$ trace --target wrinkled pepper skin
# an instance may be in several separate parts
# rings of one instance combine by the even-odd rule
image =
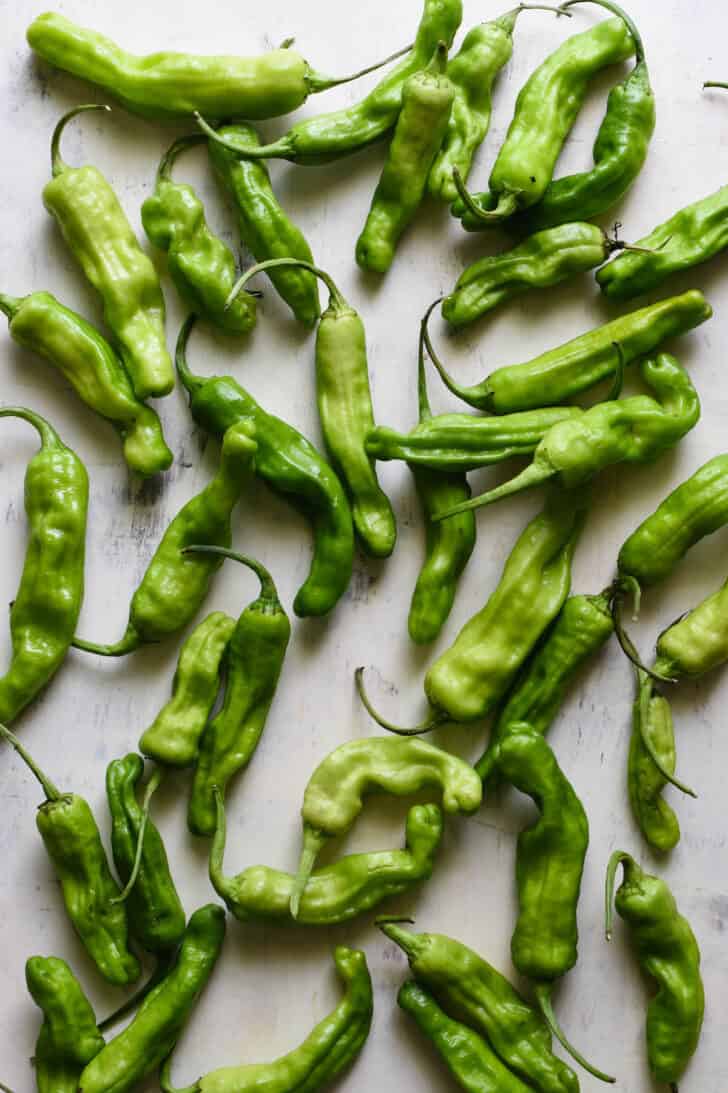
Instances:
[[[607,939],[611,936],[611,897],[617,867],[622,864],[624,871],[622,883],[616,893],[615,907],[628,927],[640,967],[657,983],[658,991],[648,1005],[646,1027],[647,1056],[651,1072],[657,1081],[669,1084],[674,1089],[696,1049],[700,1037],[705,1005],[703,984],[700,973],[700,950],[689,923],[679,912],[674,898],[664,881],[643,871],[630,855],[617,850],[610,860],[607,876]]]
[[[284,421],[266,412],[234,378],[213,376],[205,378],[194,376],[187,366],[185,348],[194,321],[191,317],[181,330],[177,352],[177,367],[180,379],[189,396],[192,418],[203,428],[220,438],[233,423],[248,419],[255,423],[257,448],[255,463],[256,474],[300,512],[311,523],[314,539],[314,554],[309,574],[294,600],[294,612],[301,617],[326,615],[334,607],[348,587],[353,567],[354,537],[351,513],[344,489],[335,473],[309,441]]]
[[[182,646],[172,684],[172,696],[140,739],[139,748],[143,754],[161,765],[182,768],[192,766],[197,758],[199,742],[217,697],[226,648],[235,628],[235,620],[223,612],[213,612],[196,627]]]
[[[143,252],[114,191],[99,170],[92,166],[71,168],[61,159],[59,145],[65,126],[83,110],[104,108],[83,106],[70,111],[59,122],[54,132],[51,147],[53,178],[43,189],[43,202],[48,212],[54,217],[71,252],[79,263],[87,279],[101,296],[105,321],[119,344],[121,355],[135,394],[139,400],[168,395],[174,386],[174,369],[165,343],[165,304],[156,270],[147,255]]]
[[[124,457],[130,469],[146,477],[168,469],[174,457],[166,444],[158,414],[136,397],[124,367],[111,346],[95,328],[78,314],[63,305],[49,293],[37,292],[21,299],[0,294],[0,309],[8,316],[10,334],[18,343],[45,358],[63,375],[86,405],[113,424],[122,439]]]
[[[541,1015],[526,1002],[506,978],[468,947],[444,935],[429,933],[414,934],[398,925],[387,923],[385,919],[379,923],[383,932],[405,952],[416,980],[432,994],[448,1016],[460,1021],[484,1037],[504,1064],[530,1087],[544,1093],[578,1093],[579,1085],[576,1075],[564,1062],[552,1053],[550,1032]]]
[[[148,816],[144,831],[140,866],[135,882],[126,899],[130,935],[147,951],[159,955],[166,955],[179,944],[185,931],[185,914],[171,874],[165,848],[158,830]],[[135,794],[144,770],[144,761],[137,753],[130,753],[126,757],[111,761],[106,770],[106,789],[111,821],[111,841],[114,864],[121,883],[127,885],[133,870],[143,819],[143,812]]]
[[[378,906],[382,901],[405,892],[430,877],[443,832],[443,817],[438,805],[413,805],[407,816],[405,849],[351,854],[311,874],[301,898],[297,920],[300,925],[329,926],[348,921]],[[211,849],[209,869],[211,883],[232,914],[241,921],[291,922],[290,902],[295,880],[293,875],[261,865],[249,867],[235,877],[226,877],[222,871],[225,846],[225,814],[221,797],[217,793],[218,819],[214,842]]]
[[[263,732],[281,673],[291,632],[290,622],[279,600],[274,582],[262,564],[226,551],[226,555],[254,569],[261,582],[260,595],[241,612],[229,642],[226,654],[226,684],[223,704],[219,712],[202,733],[193,779],[187,818],[189,830],[198,835],[214,835],[217,823],[214,789],[218,789],[223,796],[231,779],[250,762]]]
[[[412,1016],[418,1027],[429,1040],[459,1086],[468,1093],[527,1093],[532,1087],[526,1085],[504,1065],[485,1039],[470,1028],[448,1016],[439,1006],[432,995],[416,982],[411,980],[403,984],[397,995],[397,1002],[402,1010]]]
[[[408,78],[403,87],[401,108],[383,170],[375,191],[365,225],[356,244],[356,261],[360,268],[383,274],[391,267],[399,240],[414,218],[423,198],[431,168],[445,137],[456,90],[447,75],[447,46],[440,42],[428,67]]]
[[[202,202],[191,185],[173,182],[171,171],[178,155],[187,148],[204,143],[206,138],[200,135],[180,138],[170,147],[161,162],[157,173],[155,191],[141,206],[141,219],[145,232],[153,245],[166,253],[168,270],[178,292],[186,305],[221,331],[231,335],[247,334],[256,324],[256,299],[248,294],[241,294],[225,307],[236,278],[235,258],[228,246],[211,231],[207,223]]]
[[[345,989],[344,998],[334,1010],[316,1026],[306,1039],[295,1049],[273,1062],[224,1067],[202,1077],[191,1088],[204,1093],[316,1093],[331,1082],[354,1061],[368,1037],[373,1013],[373,993],[365,953],[339,945],[333,954],[336,969]],[[169,1063],[161,1074],[161,1093],[185,1093],[175,1090],[169,1082]]]
[[[643,739],[645,734],[661,763],[670,774],[674,774],[676,765],[676,751],[672,715],[667,699],[654,693],[652,681],[645,671],[637,670],[638,691],[634,706],[627,772],[627,782],[630,804],[634,818],[648,844],[656,850],[665,853],[673,849],[680,840],[680,827],[676,814],[661,795],[668,782],[651,758]]]
[[[62,958],[34,956],[26,961],[25,974],[28,991],[43,1013],[43,1020],[36,1043],[33,1062],[38,1093],[76,1093],[79,1077],[84,1067],[104,1046],[104,1039],[97,1027],[96,1019],[91,1005],[67,963]]]
[[[29,529],[29,540],[19,587],[10,609],[11,661],[0,681],[0,722],[11,723],[48,683],[62,664],[72,640],[83,600],[85,551],[88,503],[88,475],[82,462],[70,448],[66,447],[50,424],[38,415],[21,407],[2,407],[0,417],[20,417],[35,428],[41,440],[40,450],[30,459],[25,472],[24,503]]]
[[[618,363],[614,348],[615,343],[620,346],[625,366],[635,360],[651,353],[666,339],[685,333],[712,317],[712,309],[701,292],[691,290],[623,316],[586,333],[527,362],[498,368],[479,384],[469,387],[459,385],[439,366],[441,377],[453,393],[475,408],[500,415],[562,404],[600,382],[614,377]]]
[[[128,1093],[156,1069],[171,1052],[202,990],[210,976],[220,952],[225,932],[225,914],[221,906],[209,904],[194,912],[189,920],[175,964],[165,977],[146,997],[129,1025],[109,1043],[83,1070],[78,1085],[78,1093]]]
[[[75,647],[104,656],[123,656],[146,643],[159,641],[176,633],[189,623],[203,603],[213,575],[223,562],[213,555],[199,557],[182,554],[185,547],[202,541],[225,547],[230,547],[232,513],[251,475],[256,451],[255,428],[250,420],[242,420],[228,429],[223,438],[219,467],[216,474],[202,491],[185,504],[169,524],[131,600],[128,625],[124,635],[115,645],[101,645],[76,638],[73,643]]]
[[[695,679],[728,660],[728,581],[659,635],[656,648],[655,672],[673,679]]]
[[[291,221],[275,195],[265,163],[239,159],[221,144],[211,139],[208,143],[208,153],[216,176],[233,201],[237,217],[240,240],[258,262],[278,258],[289,257],[313,264],[312,252],[301,230]],[[317,279],[307,270],[282,267],[271,270],[269,276],[278,293],[301,323],[310,328],[316,324],[320,313]],[[258,135],[251,126],[238,125],[235,131],[243,133],[247,142],[254,145],[259,143]],[[225,127],[218,131],[223,139],[230,129]]]

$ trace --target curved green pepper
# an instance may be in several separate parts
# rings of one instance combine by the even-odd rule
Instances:
[[[26,960],[25,973],[27,987],[34,1001],[43,1012],[43,1020],[36,1043],[33,1062],[38,1093],[76,1093],[79,1077],[85,1065],[101,1051],[105,1042],[98,1028],[93,1008],[67,963],[60,958],[35,956]]]
[[[654,670],[657,676],[673,681],[677,679],[695,679],[728,660],[728,580],[723,585],[661,633],[656,644],[656,656]]]
[[[654,684],[646,672],[637,669],[637,696],[634,703],[627,772],[627,786],[633,816],[649,845],[662,852],[671,851],[680,839],[680,827],[676,814],[661,795],[668,782],[662,771],[674,776],[676,764],[676,754],[673,721],[670,706],[666,698],[654,693]],[[653,755],[657,755],[661,766],[654,763]]]

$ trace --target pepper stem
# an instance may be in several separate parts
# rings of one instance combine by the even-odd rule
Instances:
[[[51,141],[51,162],[52,174],[54,178],[66,170],[68,166],[62,158],[60,152],[60,141],[67,124],[77,116],[83,112],[95,110],[111,111],[111,107],[105,104],[85,104],[76,107],[64,115],[59,121],[54,129]]]
[[[637,866],[634,858],[626,852],[617,849],[611,856],[607,867],[605,885],[605,936],[608,943],[612,938],[614,892],[617,868],[622,864],[631,867]]]
[[[398,924],[403,922],[412,924],[413,919],[402,916],[380,917],[375,919],[375,924],[385,935],[402,949],[410,960],[416,959],[421,947],[420,939],[410,931],[402,929]]]
[[[638,684],[638,727],[641,739],[647,753],[662,777],[676,788],[687,795],[696,798],[697,794],[669,772],[656,752],[653,744],[647,733],[647,727],[649,720],[649,703],[652,696],[652,685],[649,673],[635,665]]]
[[[190,313],[181,327],[177,340],[175,352],[175,363],[177,374],[191,401],[193,397],[204,385],[205,381],[202,377],[196,376],[189,369],[186,356],[187,345],[191,331],[197,321],[197,317],[194,313]]]
[[[219,786],[213,786],[213,792],[216,814],[216,826],[210,851],[208,867],[211,884],[217,893],[223,900],[227,899],[229,884],[223,873],[223,865],[226,842],[226,818],[223,798]]]
[[[35,412],[23,407],[15,406],[5,406],[0,409],[0,417],[16,417],[26,421],[35,428],[41,440],[41,447],[54,446],[64,447],[56,431],[45,418]]]
[[[643,662],[637,649],[623,625],[621,618],[621,610],[622,598],[620,594],[622,584],[628,581],[637,583],[633,577],[625,577],[616,582],[611,594],[610,608],[616,636],[621,648],[625,655],[637,669],[659,682],[672,684],[678,682],[676,678],[665,675],[653,668],[647,667]],[[637,612],[639,607],[639,599],[636,595],[635,606]],[[636,621],[637,615],[633,614],[633,621]]]
[[[0,293],[0,311],[4,313],[10,322],[14,318],[22,303],[22,298],[20,298]]]
[[[543,4],[537,4],[522,3],[491,21],[497,25],[507,34],[511,36],[515,28],[516,22],[521,12],[530,10],[547,11],[553,12],[558,16],[562,15],[571,18],[571,13],[560,8]]]
[[[710,88],[714,88],[728,90],[728,82],[712,81],[707,81],[703,83],[703,89]]]
[[[609,1075],[590,1064],[583,1056],[567,1039],[560,1026],[553,1009],[551,998],[552,983],[537,983],[534,988],[535,994],[545,1021],[552,1033],[567,1052],[583,1069],[601,1081],[612,1084],[616,1081],[615,1077]]]
[[[366,711],[378,725],[388,731],[400,736],[418,736],[430,732],[439,725],[447,721],[447,717],[442,713],[435,711],[425,721],[411,728],[403,728],[392,723],[383,718],[374,708],[366,692],[363,681],[364,667],[360,666],[355,671],[355,684],[360,699]]]
[[[303,847],[290,899],[290,911],[293,918],[297,920],[300,904],[300,900],[306,886],[319,852],[325,844],[327,838],[325,834],[313,828],[305,827]]]
[[[555,471],[533,463],[522,472],[500,486],[450,508],[433,514],[431,518],[433,522],[438,522],[465,511],[473,510],[500,500],[505,497],[520,493],[522,491],[550,480],[556,475]]]
[[[125,902],[130,895],[137,881],[141,865],[144,841],[149,818],[151,799],[161,782],[164,773],[161,767],[156,767],[153,772],[146,787],[142,803],[142,817],[140,825],[132,870],[127,882],[120,894],[110,900],[111,905]]]
[[[116,1024],[131,1011],[137,1008],[144,999],[169,972],[175,961],[175,952],[163,960],[158,960],[156,967],[144,985],[111,1014],[98,1023],[98,1028],[101,1033]]]
[[[567,0],[559,7],[559,12],[563,14],[569,14],[568,9],[580,3],[592,3],[608,10],[623,20],[634,42],[636,64],[644,62],[645,56],[643,39],[636,25],[630,16],[613,0]]]
[[[174,1049],[166,1057],[161,1065],[159,1072],[159,1084],[161,1093],[199,1093],[200,1089],[200,1079],[188,1087],[180,1088],[173,1086],[171,1080],[171,1066]]]
[[[22,745],[16,736],[4,725],[0,723],[0,736],[6,740],[15,750],[41,785],[46,796],[46,801],[56,802],[63,796],[55,785],[41,769]]]
[[[233,287],[225,302],[225,311],[229,308],[247,282],[254,276],[271,268],[284,267],[302,268],[319,278],[327,287],[330,297],[329,306],[336,310],[349,309],[349,305],[330,276],[327,272],[304,260],[288,257],[282,258],[269,259],[253,266],[243,273]]]
[[[182,549],[181,554],[196,553],[213,554],[234,560],[244,565],[254,572],[260,581],[260,598],[264,600],[279,604],[279,599],[276,586],[270,573],[262,563],[252,557],[238,553],[230,549],[214,545],[203,545],[193,544]]]
[[[446,370],[434,348],[429,332],[429,320],[433,310],[445,297],[439,297],[427,310],[422,321],[421,329],[428,354],[446,387],[455,395],[464,401],[468,402],[468,388],[457,383]]]
[[[101,656],[110,657],[119,657],[124,656],[138,649],[142,644],[141,639],[133,627],[129,626],[124,636],[115,644],[97,644],[74,636],[71,644],[74,648]]]
[[[428,308],[421,320],[418,344],[418,410],[419,422],[423,423],[433,417],[427,387],[425,363],[425,347],[427,335],[427,324],[432,311],[441,302],[442,296],[433,302]]]
[[[204,135],[200,134],[192,134],[176,139],[166,152],[160,162],[157,173],[157,184],[162,181],[170,180],[172,167],[180,153],[192,147],[206,143],[206,139]]]
[[[453,179],[459,195],[467,210],[481,222],[493,225],[500,223],[517,212],[518,206],[517,197],[514,192],[505,192],[499,196],[495,209],[487,211],[477,204],[468,190],[458,168],[453,167]]]
[[[317,93],[354,81],[383,67],[410,52],[413,47],[412,42],[382,60],[366,67],[353,74],[341,77],[331,77],[317,72],[310,68],[306,74],[305,81],[310,93]]]

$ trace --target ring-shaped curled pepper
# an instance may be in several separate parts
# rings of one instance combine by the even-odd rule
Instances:
[[[113,984],[126,985],[135,981],[140,975],[139,963],[127,947],[128,927],[125,906],[117,901],[119,889],[111,873],[96,821],[86,800],[74,793],[61,793],[39,767],[13,734],[0,723],[0,736],[10,743],[42,787],[45,797],[36,814],[37,827],[59,880],[65,906],[70,920],[86,950],[103,977]]]
[[[404,951],[415,979],[430,992],[448,1016],[464,1023],[483,1037],[506,1066],[532,1088],[544,1093],[579,1093],[578,1078],[567,1064],[553,1054],[551,1033],[541,1014],[528,1003],[504,976],[472,950],[454,939],[435,933],[414,934],[395,922],[380,917],[376,922],[384,934]]]
[[[317,329],[315,358],[317,402],[325,445],[350,495],[354,527],[367,553],[375,557],[388,557],[394,548],[396,537],[396,524],[391,504],[378,483],[373,460],[366,450],[366,437],[374,425],[364,325],[359,315],[349,304],[326,272],[308,263],[290,259],[282,259],[262,263],[249,269],[239,280],[232,293],[236,293],[252,277],[261,271],[300,266],[322,280],[329,292],[329,303],[322,315]]]
[[[172,696],[140,738],[139,749],[146,756],[163,766],[185,768],[193,765],[197,757],[200,738],[204,730],[218,694],[226,648],[235,628],[235,620],[223,612],[212,612],[191,633],[181,648],[172,684]]]
[[[256,300],[249,294],[238,296],[228,309],[225,304],[236,277],[236,262],[230,248],[212,232],[207,223],[202,202],[191,185],[173,181],[171,172],[179,154],[190,147],[206,143],[204,136],[200,134],[179,138],[170,146],[159,165],[154,193],[142,203],[141,216],[143,227],[152,244],[166,253],[168,271],[183,301],[199,316],[206,319],[222,332],[233,335],[248,333],[256,323]]]
[[[326,615],[334,607],[348,587],[353,567],[354,539],[351,512],[343,487],[334,471],[304,436],[281,419],[266,412],[234,378],[229,376],[200,377],[193,374],[187,364],[185,347],[196,318],[190,316],[181,329],[177,345],[176,364],[181,383],[188,394],[191,414],[196,423],[215,436],[222,437],[231,424],[245,420],[254,421],[257,447],[254,472],[305,517],[311,525],[314,539],[314,553],[309,575],[294,599],[294,612],[301,617]],[[197,542],[206,537],[202,531]]]
[[[447,74],[447,44],[440,42],[429,64],[406,81],[403,87],[401,107],[384,166],[374,194],[364,227],[356,243],[355,256],[359,268],[383,274],[391,267],[399,240],[414,218],[423,198],[431,168],[445,137],[455,95],[455,88]]]
[[[637,684],[637,695],[633,705],[632,724],[627,770],[627,785],[630,804],[634,818],[649,845],[663,853],[672,850],[680,840],[680,826],[675,812],[661,795],[668,782],[662,771],[674,776],[676,764],[676,753],[673,720],[669,703],[665,697],[655,693],[653,681],[646,672],[636,668]],[[657,755],[661,766],[654,763],[653,755]]]
[[[175,1090],[170,1080],[171,1058],[167,1058],[160,1075],[161,1093],[261,1093],[316,1093],[332,1081],[356,1059],[368,1036],[373,1013],[373,992],[365,955],[362,951],[339,946],[334,950],[334,961],[338,975],[345,987],[345,995],[336,1008],[318,1024],[300,1046],[273,1062],[224,1067],[202,1077],[190,1087]]]
[[[664,340],[687,332],[712,317],[712,309],[701,292],[692,290],[619,317],[527,362],[498,368],[480,383],[472,386],[461,386],[448,374],[438,357],[426,332],[427,349],[443,381],[451,392],[473,407],[499,415],[566,403],[572,397],[590,389],[602,381],[614,377],[618,367],[614,346],[620,345],[625,367],[638,358],[650,355]]]
[[[350,741],[331,752],[314,771],[305,790],[301,813],[303,821],[303,848],[290,902],[291,914],[296,918],[307,883],[319,852],[328,841],[345,833],[352,825],[362,809],[364,796],[377,789],[396,796],[408,796],[430,786],[442,791],[442,806],[445,812],[471,814],[479,808],[483,796],[480,779],[468,763],[422,740],[400,740],[384,737],[374,737]]]
[[[700,402],[696,391],[686,371],[672,355],[663,353],[642,363],[640,370],[644,383],[655,392],[656,398],[644,395],[598,403],[579,418],[558,423],[549,431],[536,449],[532,463],[522,472],[501,486],[463,503],[447,512],[435,514],[433,520],[444,519],[449,515],[487,505],[535,485],[555,480],[567,489],[586,482],[600,470],[619,462],[642,463],[651,461],[673,446],[695,426],[700,416]]]
[[[111,108],[97,104],[89,104],[72,109],[60,119],[54,131],[51,144],[52,179],[43,189],[43,202],[48,212],[54,217],[71,252],[79,263],[87,279],[101,296],[105,321],[115,337],[135,394],[141,400],[168,395],[174,385],[174,370],[165,342],[165,305],[157,273],[150,259],[142,250],[114,190],[98,169],[89,165],[73,169],[62,160],[60,142],[66,125],[84,111]]]
[[[255,424],[249,419],[244,419],[228,428],[223,438],[218,470],[206,487],[183,506],[167,527],[131,600],[128,624],[124,635],[116,644],[105,645],[74,638],[73,647],[102,656],[124,656],[145,644],[160,641],[184,628],[192,619],[205,599],[212,577],[223,561],[214,555],[195,557],[183,554],[184,547],[203,541],[228,548],[231,543],[231,516],[252,473],[257,448]]]
[[[8,317],[10,334],[18,343],[45,358],[63,375],[86,405],[112,424],[121,437],[124,457],[130,469],[144,476],[150,476],[170,468],[173,457],[165,441],[160,420],[156,412],[137,398],[123,365],[112,347],[96,329],[78,314],[65,306],[49,293],[35,292],[21,299],[0,294],[0,310]]]
[[[189,919],[174,965],[146,997],[129,1025],[105,1046],[102,1050],[84,1069],[79,1080],[78,1093],[129,1093],[164,1061],[173,1049],[217,961],[225,935],[225,913],[219,905],[208,904],[195,911]]]
[[[19,714],[43,689],[61,666],[72,640],[83,600],[85,551],[88,501],[88,475],[82,462],[72,450],[65,446],[52,426],[39,415],[24,407],[0,407],[0,417],[18,417],[31,424],[40,437],[41,447],[27,464],[24,486],[24,503],[30,534],[21,580],[10,610],[11,660],[7,670],[0,678],[0,721],[11,724]]]
[[[26,985],[31,996],[44,1015],[35,1047],[33,1062],[38,1093],[76,1093],[79,1078],[83,1068],[103,1049],[105,1041],[98,1028],[94,1011],[81,986],[66,962],[58,957],[33,956],[26,961],[25,970]]]
[[[371,910],[383,901],[406,891],[430,877],[443,832],[443,814],[436,804],[414,805],[408,812],[406,823],[406,844],[404,849],[351,854],[322,869],[312,872],[302,894],[296,921],[301,925],[326,926],[340,924]],[[295,880],[294,875],[261,865],[249,867],[235,877],[226,877],[223,872],[226,832],[225,810],[220,792],[216,790],[217,826],[209,860],[209,874],[212,885],[233,915],[241,921],[291,922],[290,902]]]
[[[517,839],[516,865],[519,911],[511,942],[512,961],[519,973],[533,982],[536,997],[549,1028],[569,1054],[593,1076],[611,1084],[615,1079],[594,1068],[566,1039],[553,1012],[551,996],[554,983],[571,969],[577,961],[577,911],[584,863],[589,841],[589,826],[585,811],[571,784],[561,769],[551,748],[539,730],[523,722],[513,725],[499,747],[498,770],[504,780],[533,799],[539,811],[536,821],[521,831]]]
[[[220,711],[206,727],[200,739],[187,816],[188,827],[194,834],[211,836],[216,832],[217,818],[214,793],[216,787],[223,796],[231,779],[248,765],[259,743],[276,690],[290,637],[290,622],[280,602],[274,581],[265,567],[254,559],[221,548],[196,545],[188,548],[190,553],[209,554],[232,559],[250,568],[260,580],[260,595],[243,610],[234,628],[226,650],[226,679],[224,700]]]
[[[418,72],[430,61],[439,41],[444,41],[449,49],[462,18],[462,0],[424,0],[424,10],[411,51],[364,99],[345,109],[302,120],[271,144],[261,146],[250,140],[248,126],[238,132],[231,126],[223,139],[198,116],[198,123],[207,135],[240,157],[252,159],[285,158],[302,165],[319,165],[359,151],[385,136],[395,126],[401,107],[403,86],[408,78]]]
[[[364,691],[362,680],[363,669],[357,669],[356,680],[360,697],[370,715],[386,730],[407,736],[420,735],[445,722],[473,722],[484,718],[501,699],[541,636],[558,614],[569,592],[572,558],[586,515],[587,497],[554,492],[549,498],[543,511],[529,523],[519,537],[505,564],[499,583],[484,607],[465,624],[453,643],[428,669],[424,682],[425,693],[430,705],[430,714],[420,725],[408,729],[392,724],[375,711]]]
[[[700,950],[689,923],[679,912],[674,897],[664,881],[643,871],[630,854],[617,850],[610,858],[606,879],[606,937],[611,940],[613,903],[628,928],[640,967],[657,983],[658,991],[649,1003],[646,1024],[646,1045],[650,1070],[657,1081],[666,1083],[677,1093],[677,1083],[697,1048],[704,1014],[704,990],[700,972]],[[623,868],[623,880],[614,897],[616,873],[621,864]]]

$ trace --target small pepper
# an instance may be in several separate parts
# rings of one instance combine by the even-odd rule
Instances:
[[[73,793],[61,794],[11,732],[0,723],[0,735],[11,744],[40,784],[45,794],[45,799],[38,809],[36,817],[37,827],[59,879],[67,913],[81,941],[102,975],[112,984],[125,985],[135,981],[140,975],[139,963],[127,947],[128,925],[124,905],[118,902],[119,889],[111,873],[95,819],[85,799]]]
[[[229,641],[226,653],[226,684],[223,704],[219,712],[204,730],[200,740],[187,816],[189,830],[198,835],[214,835],[217,820],[214,796],[215,787],[224,795],[231,778],[249,764],[261,737],[276,690],[290,636],[290,622],[279,600],[274,581],[263,565],[254,559],[220,548],[194,545],[188,552],[216,555],[238,561],[253,571],[260,581],[260,594],[240,615]]]
[[[627,769],[627,785],[630,804],[634,818],[649,845],[662,852],[668,852],[676,846],[680,838],[679,822],[674,811],[661,795],[669,780],[662,771],[674,776],[676,765],[676,753],[673,720],[669,703],[666,698],[654,692],[654,684],[646,672],[637,669],[637,696],[633,706],[632,728]],[[654,762],[653,755],[657,755],[659,766]]]
[[[202,539],[226,547],[231,544],[231,516],[251,473],[257,446],[254,424],[248,419],[231,426],[224,435],[218,472],[203,490],[184,505],[169,524],[131,600],[128,625],[123,637],[113,645],[103,645],[74,638],[74,647],[103,656],[123,656],[148,643],[160,641],[184,628],[198,611],[207,593],[212,576],[223,562],[217,557],[193,558],[183,554],[183,548]]]
[[[40,437],[41,447],[28,463],[25,474],[24,501],[30,536],[20,584],[10,609],[12,655],[9,667],[0,680],[0,721],[10,723],[40,693],[62,664],[72,640],[83,600],[85,549],[88,501],[88,477],[83,463],[71,449],[65,446],[52,426],[38,414],[21,407],[1,407],[0,417],[19,417],[33,426]]]
[[[200,738],[204,730],[218,694],[225,651],[235,628],[235,621],[223,612],[213,612],[195,628],[182,646],[172,684],[172,696],[140,738],[139,748],[142,753],[163,766],[183,768],[193,765],[197,757]]]
[[[470,765],[459,758],[421,740],[397,740],[382,736],[351,741],[338,747],[321,762],[312,775],[306,788],[301,812],[304,827],[302,852],[290,902],[291,915],[297,919],[300,903],[319,852],[330,839],[341,835],[349,829],[362,809],[364,795],[377,789],[398,796],[410,795],[426,787],[436,787],[442,790],[442,807],[446,813],[461,812],[467,814],[477,811],[483,797],[480,781]]]
[[[225,303],[236,278],[235,259],[229,247],[209,229],[201,200],[191,186],[173,181],[171,171],[181,151],[206,142],[202,134],[179,138],[167,150],[158,168],[154,193],[144,201],[141,210],[142,226],[153,245],[166,252],[169,273],[182,299],[195,313],[209,321],[222,332],[234,335],[248,333],[256,323],[256,302],[253,296],[246,294],[239,297],[226,309]]]
[[[712,593],[661,633],[657,641],[654,673],[660,678],[665,678],[671,681],[697,678],[728,660],[728,580],[718,590]]]
[[[667,1083],[677,1093],[677,1083],[697,1048],[704,1014],[704,991],[700,971],[700,951],[689,922],[679,913],[674,897],[663,880],[645,873],[630,855],[618,850],[610,857],[606,882],[606,937],[611,940],[614,885],[619,864],[623,866],[623,881],[616,893],[615,906],[629,928],[639,964],[657,983],[658,991],[648,1005],[646,1027],[647,1056],[651,1072],[656,1080]]]
[[[105,320],[119,344],[123,361],[138,399],[168,395],[174,385],[174,372],[165,341],[165,305],[157,273],[150,259],[142,250],[114,191],[100,171],[91,165],[71,169],[60,156],[60,141],[66,125],[83,111],[110,108],[95,103],[74,108],[63,116],[54,130],[51,145],[52,180],[43,189],[43,204],[56,221],[69,248],[81,266],[86,277],[103,299]]]
[[[43,1020],[36,1043],[33,1062],[38,1093],[76,1093],[79,1077],[84,1067],[103,1049],[105,1041],[98,1028],[93,1009],[81,986],[66,962],[58,957],[33,956],[26,961],[25,976],[28,990],[43,1014]]]

